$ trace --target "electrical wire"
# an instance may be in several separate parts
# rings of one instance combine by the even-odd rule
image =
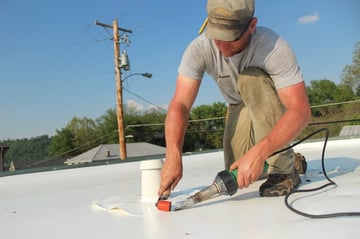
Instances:
[[[287,208],[296,213],[305,217],[314,218],[312,219],[329,218],[339,217],[352,216],[360,216],[360,212],[340,212],[324,214],[310,214],[299,210],[294,208],[289,202],[289,197],[294,194],[297,193],[301,193],[317,191],[332,185],[337,186],[335,182],[331,179],[329,177],[326,172],[325,165],[325,155],[326,147],[329,136],[329,130],[326,128],[322,128],[320,129],[315,131],[297,142],[272,154],[271,156],[275,155],[276,154],[287,150],[294,147],[304,141],[316,134],[320,133],[320,132],[325,130],[326,134],[322,151],[321,160],[322,170],[325,178],[327,179],[328,183],[325,184],[321,186],[314,188],[311,189],[295,190],[291,192],[285,196],[285,204]]]

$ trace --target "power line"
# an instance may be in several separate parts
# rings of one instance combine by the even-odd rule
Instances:
[[[82,42],[72,43],[67,43],[51,45],[34,47],[24,48],[14,49],[0,50],[0,53],[9,53],[18,52],[29,51],[45,49],[59,48],[70,47],[77,45],[81,45],[94,44],[104,41],[109,40],[108,38],[99,40]]]

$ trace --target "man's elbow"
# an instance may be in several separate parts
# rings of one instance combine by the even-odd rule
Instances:
[[[306,126],[311,122],[312,116],[311,109],[309,105],[307,103],[303,108],[302,115],[303,121],[305,126]]]

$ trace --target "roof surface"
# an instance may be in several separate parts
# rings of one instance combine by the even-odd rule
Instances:
[[[77,156],[76,156],[65,161],[65,164],[76,164],[93,162],[103,160],[111,160],[120,158],[119,151],[120,149],[119,144],[102,144],[98,146]],[[151,156],[165,154],[165,147],[160,146],[144,142],[139,142],[135,143],[126,143],[127,158],[138,157],[149,157]]]
[[[258,196],[258,187],[264,180],[257,181],[248,188],[239,191],[233,196],[220,196],[196,205],[192,208],[179,211],[166,212],[157,210],[153,202],[141,200],[142,174],[140,170],[140,161],[126,163],[8,176],[0,178],[0,212],[1,238],[32,238],[36,239],[107,238],[161,238],[249,238],[253,239],[270,238],[302,238],[359,238],[360,217],[341,217],[326,219],[313,219],[296,214],[285,206],[284,197],[262,198]],[[360,211],[360,139],[330,140],[327,145],[325,165],[328,176],[338,184],[317,192],[296,194],[290,197],[291,204],[299,210],[314,214],[320,214],[344,211]],[[175,205],[195,192],[211,184],[217,173],[223,169],[222,151],[184,156],[184,175],[183,179],[169,198]],[[308,172],[301,177],[303,182],[299,189],[313,188],[327,183],[321,170],[321,158],[322,142],[310,142],[296,146],[296,151],[301,153],[308,159]]]

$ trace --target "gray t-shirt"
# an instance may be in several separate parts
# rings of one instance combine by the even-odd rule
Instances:
[[[274,82],[276,89],[285,87],[304,81],[303,77],[294,54],[289,45],[277,34],[268,28],[262,27],[257,27],[251,38],[249,46],[242,52],[237,54],[232,57],[226,57],[222,56],[219,50],[215,45],[213,40],[206,38],[204,34],[200,35],[189,44],[184,53],[178,70],[179,74],[188,77],[192,79],[201,80],[205,73],[209,74],[216,82],[221,91],[224,98],[228,103],[235,104],[241,103],[241,97],[237,89],[237,79],[240,72],[249,67],[256,67],[265,71],[271,78]]]

